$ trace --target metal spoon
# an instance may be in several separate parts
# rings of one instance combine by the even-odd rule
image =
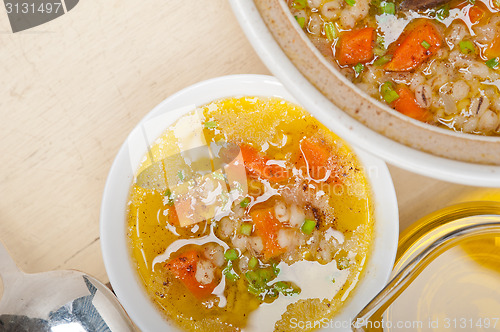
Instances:
[[[133,325],[122,307],[112,292],[98,280],[81,272],[75,271],[55,271],[32,274],[26,274],[19,269],[9,255],[5,247],[0,241],[0,276],[3,283],[3,295],[0,291],[0,330],[8,332],[46,332],[82,332],[135,331]]]

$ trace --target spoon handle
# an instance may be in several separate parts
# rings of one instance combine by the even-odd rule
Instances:
[[[6,248],[2,242],[1,240],[0,242],[0,276],[5,276],[6,274],[13,273],[19,273],[20,271],[19,269],[9,254]]]

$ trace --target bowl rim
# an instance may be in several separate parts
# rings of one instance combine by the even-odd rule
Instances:
[[[100,220],[101,249],[106,270],[112,286],[119,300],[133,321],[144,331],[155,331],[159,329],[178,330],[165,319],[148,296],[133,265],[127,242],[126,209],[129,191],[137,164],[132,167],[129,152],[130,139],[134,144],[138,133],[142,133],[142,127],[147,121],[174,110],[176,115],[169,115],[169,121],[173,122],[181,115],[199,106],[220,98],[242,96],[280,97],[294,103],[298,104],[280,82],[273,77],[262,75],[234,75],[215,78],[192,85],[168,97],[145,116],[131,132],[121,147],[112,165],[105,185],[101,207]],[[347,302],[335,318],[339,322],[349,322],[367,302],[383,288],[391,273],[397,249],[399,218],[396,196],[391,177],[387,167],[383,161],[365,152],[354,149],[362,165],[373,168],[376,172],[366,172],[372,191],[375,219],[374,236],[364,275]],[[143,155],[147,152],[144,145]]]
[[[387,137],[369,128],[340,109],[328,99],[300,72],[280,46],[265,23],[254,1],[230,0],[233,11],[245,34],[256,52],[269,69],[301,103],[308,110],[319,120],[351,144],[378,156],[391,164],[418,174],[450,182],[468,185],[488,187],[500,187],[500,166],[479,164],[450,159],[415,149]],[[456,133],[407,118],[406,121],[437,130],[453,137],[465,137],[473,140],[492,141],[496,144],[497,138],[475,135]],[[359,88],[355,87],[356,91],[370,99],[375,100],[364,93]],[[339,73],[343,80],[352,85],[354,85]],[[323,55],[319,61],[325,61]],[[313,48],[313,52],[320,52]],[[395,116],[403,118],[401,114]]]

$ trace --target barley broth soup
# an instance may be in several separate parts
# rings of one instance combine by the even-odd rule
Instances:
[[[166,318],[187,331],[290,331],[297,328],[296,322],[306,320],[313,322],[331,318],[348,299],[363,272],[373,234],[373,217],[371,193],[364,171],[355,155],[345,143],[298,106],[277,98],[246,97],[217,100],[182,117],[155,142],[138,171],[139,176],[131,188],[128,209],[128,236],[134,263],[148,294]],[[163,184],[151,186],[151,182],[143,181],[143,173],[154,173],[156,169],[166,180]],[[152,160],[166,160],[163,167],[151,168]],[[199,151],[207,146],[208,155]],[[198,148],[197,159],[191,153]]]
[[[389,105],[401,113],[418,120],[460,132],[487,135],[500,135],[500,100],[499,96],[500,78],[498,70],[500,57],[500,2],[496,0],[454,0],[450,1],[398,0],[287,0],[290,9],[299,24],[319,51],[346,77],[371,96]]]

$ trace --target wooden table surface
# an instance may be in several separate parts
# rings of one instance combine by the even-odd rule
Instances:
[[[5,12],[0,8],[0,236],[19,266],[28,273],[59,269],[78,269],[94,275],[103,282],[108,281],[101,255],[99,237],[99,215],[101,198],[107,174],[116,153],[129,132],[144,115],[169,95],[196,82],[223,75],[244,73],[269,74],[243,34],[226,0],[142,1],[108,0],[104,1],[86,0],[81,2],[74,9],[56,20],[24,32],[12,34]],[[483,190],[434,180],[391,167],[400,207],[401,229],[430,212]]]

